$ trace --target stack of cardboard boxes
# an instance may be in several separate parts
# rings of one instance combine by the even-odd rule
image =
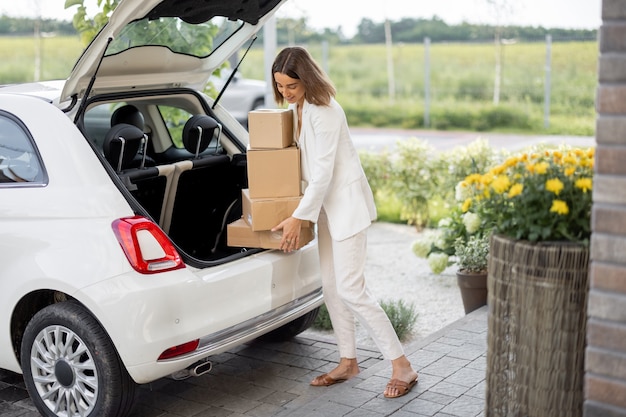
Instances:
[[[227,229],[228,245],[239,247],[254,247],[270,249],[279,249],[283,231],[271,232],[272,228],[291,215],[298,205],[301,198],[300,150],[293,142],[293,117],[292,110],[276,109],[250,111],[248,121],[250,145],[247,153],[248,189],[242,190],[242,218],[228,225]],[[314,230],[310,222],[303,222],[298,249],[314,239]]]

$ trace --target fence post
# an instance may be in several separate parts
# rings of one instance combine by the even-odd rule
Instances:
[[[551,84],[551,43],[552,41],[550,33],[546,37],[546,54],[545,73],[544,96],[544,128],[549,128],[550,124],[549,117],[550,119],[550,106]]]
[[[323,40],[322,43],[322,63],[324,71],[328,74],[330,74],[329,65],[329,43],[327,40]]]
[[[424,39],[424,105],[424,127],[430,127],[430,117],[429,113],[430,107],[430,38],[426,37]]]
[[[395,100],[395,78],[394,71],[392,47],[393,47],[391,29],[389,20],[387,19],[384,26],[385,31],[385,35],[387,55],[388,88],[389,100],[390,104],[394,104]]]

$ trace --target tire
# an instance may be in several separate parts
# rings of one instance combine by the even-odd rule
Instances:
[[[63,302],[48,306],[35,314],[26,327],[21,346],[21,363],[25,385],[34,404],[42,416],[50,417],[124,417],[131,411],[135,396],[136,384],[128,374],[106,332],[87,310],[76,302]]]
[[[251,110],[256,110],[264,107],[265,105],[265,99],[264,97],[262,98],[258,98],[254,100]]]
[[[310,327],[315,321],[319,312],[319,307],[315,309],[289,323],[278,328],[260,337],[259,340],[269,342],[278,342],[288,340],[298,335]]]

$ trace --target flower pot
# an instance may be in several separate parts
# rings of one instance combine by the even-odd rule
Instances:
[[[465,272],[461,270],[456,272],[457,278],[457,283],[461,292],[462,299],[465,312],[467,314],[487,304],[488,291],[487,290],[487,272]]]
[[[585,246],[566,242],[539,243],[535,244],[495,235],[491,238],[488,271],[488,290],[489,294],[486,407],[485,416],[525,416],[532,417],[555,416],[581,417],[583,408],[583,388],[588,282],[589,248]]]

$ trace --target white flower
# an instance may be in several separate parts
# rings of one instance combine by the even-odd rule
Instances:
[[[444,253],[431,253],[427,258],[429,266],[433,273],[438,274],[442,273],[448,266],[449,256]]]
[[[452,219],[448,217],[446,218],[442,218],[438,223],[438,228],[445,228],[451,225],[452,221]]]
[[[472,188],[468,186],[465,182],[466,181],[461,181],[456,185],[455,190],[455,197],[456,201],[461,202],[463,202],[468,199],[472,197]]]
[[[438,232],[435,237],[433,244],[438,248],[442,250],[446,250],[448,245],[447,245],[444,234],[441,230],[438,230]]]
[[[476,214],[471,212],[468,212],[463,215],[463,223],[468,233],[472,234],[479,230],[481,225],[481,221],[480,217]]]
[[[411,246],[412,251],[417,257],[425,259],[428,255],[431,249],[432,242],[433,241],[426,236],[423,237],[414,241]]]

